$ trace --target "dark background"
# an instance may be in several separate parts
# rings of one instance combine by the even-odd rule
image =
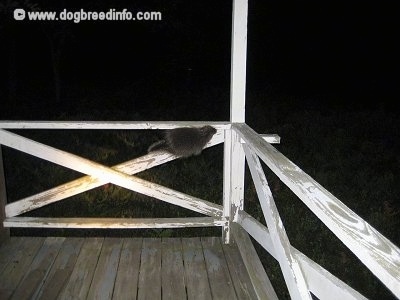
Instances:
[[[295,1],[249,0],[246,112],[246,122],[260,133],[278,133],[283,141],[277,148],[384,235],[399,246],[400,177],[400,124],[397,103],[399,96],[399,13],[392,1]],[[229,101],[232,6],[231,1],[150,0],[130,1],[3,1],[0,6],[0,120],[229,120]],[[371,299],[393,299],[391,295],[324,226],[279,180],[267,174],[282,218],[292,244]],[[40,141],[50,142],[102,163],[119,162],[121,153],[126,151],[127,159],[142,155],[156,138],[152,132],[92,133],[63,133],[79,138],[71,139],[57,133],[39,131],[34,138]],[[156,182],[164,177],[182,191],[196,183],[196,187],[204,187],[210,199],[219,199],[222,164],[222,149],[209,149],[201,156],[167,165],[173,170],[160,168],[146,178]],[[135,11],[161,11],[162,21],[114,21],[50,22],[14,21],[12,11],[17,7],[46,11],[76,10],[107,11],[111,8]],[[42,191],[56,179],[64,183],[62,175],[51,168],[51,177],[39,176],[43,169],[15,160],[16,154],[10,151],[5,160],[9,192],[32,194],[31,187]],[[51,207],[45,208],[52,213],[111,215],[118,218],[124,209],[137,213],[140,200],[132,204],[131,195],[117,194],[118,200],[126,196],[126,207],[116,207],[110,195],[118,189],[101,189],[91,199],[83,199],[84,206],[72,206],[70,201],[59,211]],[[255,217],[264,220],[251,181],[245,181],[245,209]],[[170,214],[166,207],[146,200],[142,213]],[[203,170],[208,168],[214,171],[203,186],[193,174],[204,175]],[[288,297],[282,281],[277,290]],[[275,266],[274,281],[280,273],[279,266]],[[269,271],[273,270],[273,262],[267,262]],[[260,254],[265,264],[264,250]]]
[[[182,1],[156,1],[58,1],[6,2],[2,7],[0,41],[2,53],[2,119],[23,117],[33,119],[66,116],[104,110],[110,111],[109,119],[113,119],[111,111],[121,111],[132,114],[130,119],[152,118],[152,113],[167,119],[184,119],[170,110],[181,111],[190,105],[193,119],[228,119],[229,99],[231,19],[231,1]],[[250,1],[248,31],[248,93],[265,93],[265,109],[275,104],[268,101],[268,95],[292,95],[298,98],[296,104],[310,104],[332,108],[342,106],[357,108],[372,105],[394,106],[398,94],[399,36],[398,11],[386,1],[272,1]],[[135,11],[161,11],[163,21],[112,21],[50,22],[16,21],[11,18],[15,6],[28,9],[60,11],[65,8],[72,11],[82,8],[95,11],[106,11],[111,8]],[[60,98],[56,99],[54,83],[54,67],[55,63],[60,77]],[[57,53],[57,64],[51,59]]]

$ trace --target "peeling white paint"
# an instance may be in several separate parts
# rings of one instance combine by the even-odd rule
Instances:
[[[232,129],[238,133],[241,138],[245,140],[247,146],[259,156],[264,162],[307,206],[381,281],[400,299],[400,249],[346,206],[340,201],[278,151],[271,145],[263,140],[257,133],[245,124],[233,124]],[[381,251],[384,249],[390,249],[390,251]]]

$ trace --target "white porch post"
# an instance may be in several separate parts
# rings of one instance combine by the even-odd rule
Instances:
[[[10,234],[9,228],[5,228],[3,224],[3,222],[5,219],[5,206],[7,203],[7,197],[5,180],[4,169],[2,153],[1,144],[0,146],[0,244],[1,246],[2,242],[8,238]]]
[[[247,24],[248,4],[248,0],[233,0],[232,34],[231,63],[231,95],[230,118],[230,122],[241,123],[245,123],[245,103],[246,81],[246,71],[247,37]]]
[[[231,90],[230,113],[230,123],[245,123],[245,103],[246,81],[246,63],[247,41],[247,24],[248,4],[248,0],[233,0],[232,31],[231,66]],[[245,155],[240,140],[236,134],[230,130],[226,130],[225,136],[224,159],[224,216],[228,217],[230,221],[237,220],[238,215],[238,211],[243,209],[244,187],[244,171]],[[230,239],[229,227],[223,229],[223,236],[225,243],[229,243]]]

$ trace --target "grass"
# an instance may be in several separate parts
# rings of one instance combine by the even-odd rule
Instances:
[[[398,138],[399,120],[395,113],[384,109],[374,109],[350,110],[344,107],[332,110],[311,105],[304,107],[296,106],[294,98],[269,99],[267,111],[260,95],[249,95],[247,122],[260,133],[278,133],[282,139],[281,144],[275,147],[378,230],[396,244],[400,245],[400,187],[398,180],[400,173],[400,160],[398,154],[400,143]],[[308,209],[277,177],[265,168],[274,197],[290,240],[294,246],[369,298],[374,299],[395,299],[392,295],[322,223]],[[25,214],[30,216],[77,217],[171,217],[194,216],[199,214],[108,184],[101,187]],[[145,154],[147,147],[159,137],[159,132],[147,130],[129,131],[65,131],[25,130],[16,133],[110,166]],[[136,176],[207,200],[221,204],[222,194],[222,166],[223,160],[222,145],[204,151],[202,155],[186,159],[180,159],[141,173]],[[9,202],[14,201],[82,176],[82,175],[7,148],[3,150]],[[220,234],[220,229],[203,228],[199,229],[155,230],[122,230],[109,232],[102,230],[13,230],[13,234],[56,235],[104,235],[108,234],[126,236],[180,236]],[[280,298],[285,299],[289,298],[278,264],[262,249],[256,246]],[[245,209],[258,220],[264,222],[254,187],[247,171],[245,187]],[[129,119],[123,113],[119,112],[120,119]],[[100,120],[103,116],[98,112],[95,116]],[[175,116],[166,112],[171,120]],[[69,119],[82,119],[79,115]]]
[[[179,217],[200,216],[200,214],[139,194],[111,184],[107,184],[95,189],[43,207],[23,215],[27,216],[58,217],[109,217],[138,218]],[[52,146],[109,166],[144,155],[147,151],[147,147],[158,138],[158,134],[153,132],[144,130],[126,131],[105,131],[101,132],[77,131],[20,130],[17,133]],[[185,159],[180,159],[137,174],[140,178],[163,185],[206,200],[221,204],[222,194],[222,145],[204,151],[202,155]],[[17,151],[5,147],[4,152],[5,169],[8,197],[8,201],[12,202],[83,176],[78,173]],[[216,231],[208,228],[196,229],[167,230],[149,230],[125,231],[127,235],[167,236],[183,235],[211,235],[220,234],[220,229]],[[17,235],[53,235],[81,235],[82,231],[74,230],[48,230],[14,229],[13,233]],[[87,230],[84,235],[118,235],[122,232],[101,230]]]
[[[400,245],[400,234],[398,230],[400,223],[400,187],[398,180],[400,173],[398,152],[400,148],[400,144],[397,138],[400,123],[396,112],[384,109],[373,109],[351,110],[344,107],[336,110],[294,107],[287,109],[288,100],[281,103],[271,101],[271,120],[254,113],[254,120],[263,120],[254,124],[258,132],[277,133],[283,138],[281,144],[277,146],[279,150],[364,219],[397,245]],[[291,243],[297,248],[370,299],[396,299],[370,272],[305,206],[302,202],[271,173],[266,173],[277,205]],[[250,182],[246,191],[247,210],[262,221],[263,218],[260,208],[256,199],[254,188]],[[276,283],[282,298],[288,298],[287,289]],[[262,255],[266,268],[273,266],[266,256]],[[260,111],[257,107],[253,111]]]

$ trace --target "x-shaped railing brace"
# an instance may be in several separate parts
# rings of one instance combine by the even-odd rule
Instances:
[[[112,183],[130,190],[176,205],[210,216],[217,217],[222,217],[222,206],[165,187],[139,178],[131,175],[172,160],[177,157],[169,154],[159,154],[151,153],[133,160],[112,167],[108,167],[81,157],[29,139],[4,130],[0,130],[0,144],[4,145],[37,157],[71,169],[85,174],[89,175],[27,198],[11,203],[6,206],[6,217],[16,216],[25,212],[66,198],[97,187],[108,183]],[[207,147],[223,142],[223,131],[216,134],[208,144]]]

